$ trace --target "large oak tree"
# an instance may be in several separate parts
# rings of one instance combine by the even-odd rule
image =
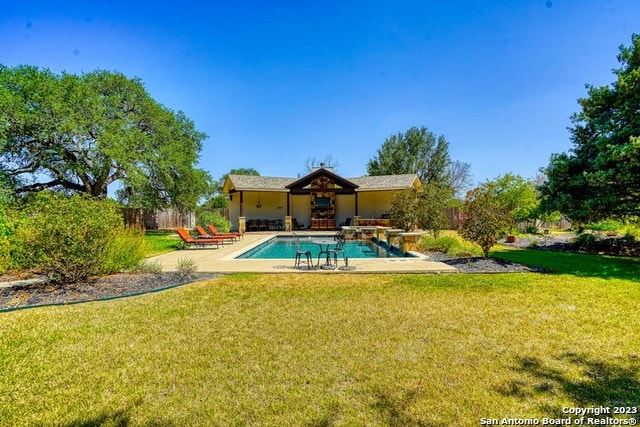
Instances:
[[[175,112],[161,105],[150,96],[139,79],[131,79],[117,72],[97,71],[80,75],[64,73],[58,75],[47,70],[29,66],[8,67],[0,65],[0,174],[7,185],[18,195],[48,189],[77,193],[86,193],[99,198],[107,197],[107,188],[116,181],[120,182],[119,198],[130,205],[151,208],[169,206],[193,209],[201,196],[208,190],[211,180],[207,173],[195,167],[205,135],[195,129],[194,123],[181,112]]]
[[[588,97],[577,100],[583,109],[572,116],[571,140],[574,147],[567,153],[553,154],[548,165],[543,171],[548,179],[541,187],[544,208],[549,211],[558,210],[577,222],[586,222],[611,217],[623,217],[629,215],[640,215],[640,35],[633,34],[631,47],[620,46],[618,58],[621,65],[614,73],[618,79],[610,85],[599,87],[587,85]]]
[[[471,180],[469,164],[451,160],[449,153],[449,144],[443,135],[438,136],[424,127],[412,127],[405,132],[396,134],[386,139],[374,157],[367,163],[367,174],[372,175],[388,175],[414,173],[418,175],[423,184],[432,184],[449,188],[455,193],[461,194],[470,184]]]

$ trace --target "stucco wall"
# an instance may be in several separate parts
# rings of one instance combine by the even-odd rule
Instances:
[[[340,224],[345,222],[348,217],[352,218],[355,214],[355,195],[336,195],[336,224]]]
[[[300,223],[304,223],[304,227],[308,227],[311,214],[311,195],[291,195],[290,198],[291,211],[291,216],[297,219]]]
[[[358,215],[363,218],[380,218],[383,213],[388,213],[390,206],[390,202],[394,193],[393,191],[380,191],[376,192],[358,192]]]

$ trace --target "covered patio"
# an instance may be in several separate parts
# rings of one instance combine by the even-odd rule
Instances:
[[[325,230],[334,230],[343,225],[358,225],[358,221],[365,225],[389,225],[386,217],[394,192],[421,185],[416,174],[373,176],[353,178],[344,178],[335,173],[331,168],[321,167],[300,178],[268,177],[240,175],[228,175],[222,191],[230,196],[230,219],[233,228],[242,232],[271,231],[290,231],[296,229]]]

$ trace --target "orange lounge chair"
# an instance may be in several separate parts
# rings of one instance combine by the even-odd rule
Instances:
[[[191,245],[204,247],[214,245],[218,248],[220,244],[224,242],[224,239],[216,238],[201,238],[195,239],[188,233],[186,229],[182,228],[177,228],[176,230],[179,236],[187,246]]]
[[[231,232],[223,233],[219,232],[215,226],[211,224],[208,224],[207,227],[209,230],[212,236],[216,237],[221,236],[219,237],[224,236],[231,237],[235,240],[243,238],[243,237],[242,233],[236,232]]]
[[[221,239],[222,242],[226,241],[230,241],[233,242],[237,239],[235,237],[222,234],[220,234],[212,235],[206,232],[203,227],[199,226],[196,226],[196,231],[198,232],[198,236],[196,236],[196,239],[206,238],[209,239]]]

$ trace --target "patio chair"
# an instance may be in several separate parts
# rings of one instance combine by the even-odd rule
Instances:
[[[348,267],[348,258],[344,250],[345,240],[339,240],[335,247],[329,250],[329,256],[333,258],[334,264],[333,268],[337,268],[338,264],[338,256],[342,256],[344,262],[346,267]]]
[[[299,240],[298,236],[294,234],[296,250],[295,265],[293,266],[298,267],[301,263],[301,259],[304,254],[307,262],[307,268],[309,271],[312,267],[312,256],[311,251],[301,249]]]
[[[246,224],[249,231],[258,231],[258,221],[254,219],[249,219]]]
[[[212,224],[208,224],[207,227],[213,237],[224,237],[233,239],[234,241],[243,238],[243,234],[238,232],[229,232],[223,233],[218,231],[216,227]]]
[[[304,224],[303,223],[299,223],[295,217],[293,218],[292,219],[293,229],[295,230],[299,230],[304,228]]]
[[[213,238],[213,236],[208,234],[204,229],[204,228],[200,226],[196,226],[195,229],[198,234],[196,237],[196,239],[207,238]]]
[[[185,244],[187,246],[193,245],[197,247],[203,247],[211,246],[215,245],[217,249],[222,242],[223,244],[223,239],[215,238],[202,238],[196,239],[191,236],[186,229],[182,228],[177,228],[176,231],[179,236]]]
[[[340,223],[339,225],[340,227],[345,226],[350,226],[352,221],[352,219],[351,217],[347,217],[345,222],[344,223]]]

